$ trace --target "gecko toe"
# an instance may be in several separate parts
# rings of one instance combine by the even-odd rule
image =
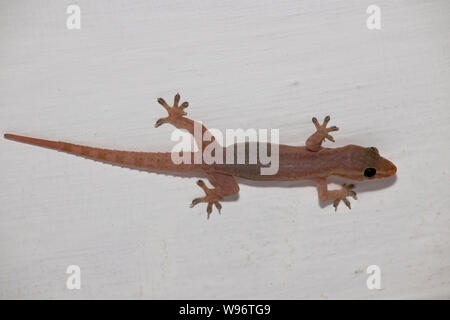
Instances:
[[[184,102],[180,105],[180,107],[182,110],[188,107],[189,105],[190,104],[186,101]]]
[[[154,128],[157,128],[168,121],[168,119],[166,118],[161,118],[157,120],[154,126],[156,127]]]
[[[332,132],[337,131],[340,129],[336,126],[331,126],[333,127],[326,128],[327,132]]]
[[[337,210],[337,208],[341,200],[338,198],[339,199],[335,199],[333,203],[333,205],[335,209],[336,212]]]
[[[193,199],[190,206],[191,208],[195,206],[201,202],[203,202],[204,198],[197,198]]]
[[[213,203],[212,202],[208,202],[207,208],[206,212],[207,210],[207,218],[209,219],[210,216],[212,212],[212,207]]]
[[[358,199],[356,194],[357,193],[353,191],[349,191],[349,197],[350,195],[353,199],[357,200]]]
[[[180,95],[181,94],[177,93],[174,98],[174,105],[172,106],[177,107],[178,107],[178,104],[180,100]]]
[[[222,204],[221,206],[220,201],[219,203],[218,201],[214,203],[217,209],[219,214],[221,214]]]
[[[345,198],[342,199],[342,200],[349,209],[351,209],[351,204],[349,200]]]

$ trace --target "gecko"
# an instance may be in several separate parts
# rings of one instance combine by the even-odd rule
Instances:
[[[311,119],[316,130],[306,141],[305,146],[278,145],[279,167],[277,173],[270,175],[262,175],[260,170],[264,165],[259,161],[253,164],[223,163],[187,163],[175,164],[172,160],[172,152],[144,152],[112,150],[74,144],[66,142],[47,140],[5,133],[4,138],[52,149],[95,160],[131,168],[143,169],[154,172],[185,173],[193,173],[206,176],[213,188],[209,188],[203,180],[198,180],[197,184],[206,194],[202,197],[196,198],[191,202],[191,207],[201,203],[207,203],[206,212],[209,219],[214,205],[220,214],[222,206],[220,202],[226,197],[237,195],[240,189],[235,178],[264,181],[281,181],[308,180],[313,182],[317,188],[319,201],[333,201],[333,205],[336,211],[341,201],[351,210],[351,202],[346,198],[351,197],[357,199],[353,184],[345,184],[338,190],[329,190],[327,180],[331,175],[355,181],[373,180],[390,177],[396,174],[397,168],[392,162],[380,155],[378,149],[374,147],[364,147],[356,145],[348,145],[343,147],[329,148],[322,145],[325,140],[336,142],[329,133],[340,130],[335,126],[328,127],[330,116],[326,116],[321,124],[315,117]],[[194,126],[199,125],[203,134],[210,132],[203,124],[187,118],[185,110],[189,105],[188,101],[180,104],[180,95],[176,93],[172,106],[163,99],[158,97],[157,101],[167,112],[169,116],[159,119],[155,124],[155,128],[167,123],[187,131],[194,136]],[[211,134],[211,140],[202,144],[202,151],[211,143],[218,143]],[[247,145],[245,152],[247,157],[249,149]],[[267,142],[268,148],[272,148],[271,143]],[[235,149],[236,144],[230,146]],[[192,152],[188,155],[193,158]]]

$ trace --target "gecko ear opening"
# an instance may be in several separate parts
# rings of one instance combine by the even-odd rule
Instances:
[[[364,176],[370,178],[374,176],[375,176],[376,172],[376,169],[374,168],[366,168],[364,171]]]

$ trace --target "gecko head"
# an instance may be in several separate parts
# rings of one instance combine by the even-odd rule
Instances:
[[[344,155],[345,159],[343,168],[339,168],[336,175],[355,180],[363,181],[364,180],[371,180],[389,177],[395,175],[397,170],[396,166],[390,161],[380,155],[378,149],[374,147],[364,147],[353,145],[351,145],[344,148]]]

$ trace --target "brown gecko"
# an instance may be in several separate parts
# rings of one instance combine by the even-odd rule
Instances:
[[[332,200],[336,211],[338,204],[342,201],[351,209],[347,196],[357,199],[353,184],[344,184],[340,190],[327,190],[327,177],[336,176],[358,181],[378,179],[393,176],[396,172],[396,166],[388,160],[380,156],[378,150],[374,147],[365,147],[353,145],[337,148],[326,148],[321,145],[325,139],[335,142],[330,133],[339,129],[335,126],[327,127],[331,117],[327,116],[321,125],[314,117],[312,121],[316,128],[316,132],[307,139],[305,146],[278,145],[279,155],[279,168],[276,174],[268,175],[262,175],[260,169],[265,166],[259,162],[255,164],[225,164],[187,163],[175,164],[172,160],[172,152],[137,152],[110,150],[85,146],[64,142],[39,139],[11,134],[4,134],[5,138],[57,150],[92,159],[133,168],[176,173],[194,173],[205,174],[214,188],[208,188],[202,179],[196,182],[206,192],[204,197],[193,199],[191,207],[202,202],[207,203],[207,217],[211,214],[214,204],[220,213],[221,207],[220,201],[225,197],[237,194],[240,188],[234,177],[254,180],[275,180],[279,181],[296,180],[311,180],[316,184],[320,201],[327,201]],[[184,129],[194,135],[194,125],[200,125],[203,134],[209,131],[205,126],[186,117],[185,109],[189,106],[187,101],[179,105],[181,95],[177,94],[174,99],[174,104],[170,107],[161,97],[157,101],[168,111],[168,116],[157,121],[155,128],[167,122],[180,129]],[[217,143],[213,137],[210,141],[200,144],[203,151],[210,143]],[[246,143],[246,157],[248,157],[248,143]],[[194,158],[194,153],[190,153],[189,157]],[[271,143],[266,146],[271,150]],[[236,148],[236,143],[230,147]]]

